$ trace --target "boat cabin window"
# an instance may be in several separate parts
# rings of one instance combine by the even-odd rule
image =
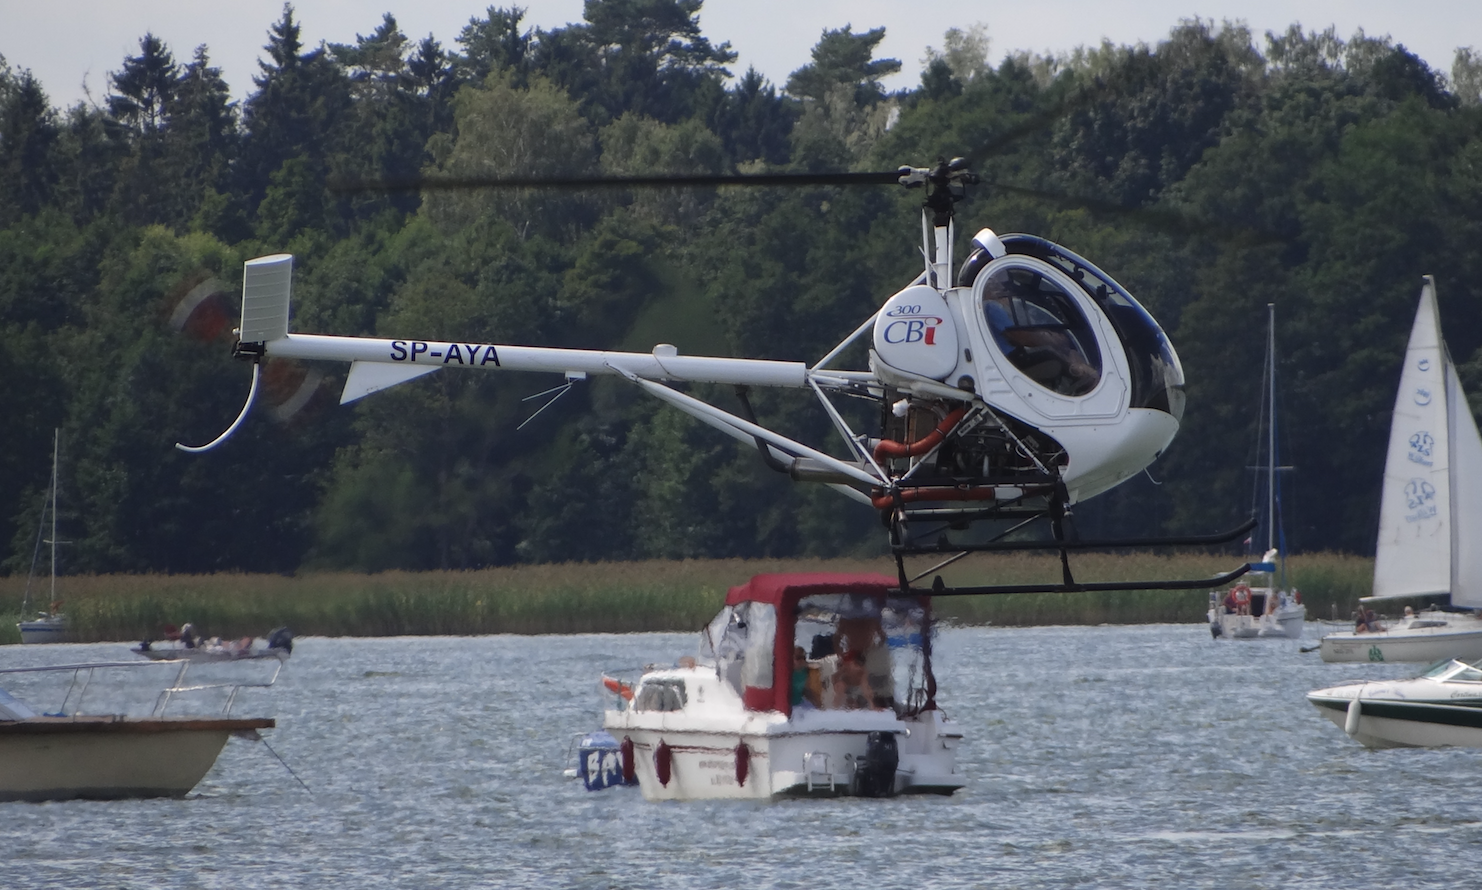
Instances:
[[[913,598],[883,599],[859,594],[842,593],[808,596],[799,602],[795,628],[792,702],[794,710],[901,710],[921,694],[924,674],[920,646],[924,610]]]
[[[1094,389],[1101,378],[1102,360],[1093,331],[1073,298],[1057,283],[1037,269],[1008,265],[991,272],[982,290],[982,308],[994,342],[1014,366],[1040,385],[1061,395],[1074,396],[1084,395]]]
[[[681,711],[687,703],[686,687],[683,679],[671,678],[657,678],[646,680],[636,694],[634,701],[634,709],[640,711]]]
[[[720,677],[742,695],[747,687],[769,688],[773,686],[773,665],[776,630],[776,611],[771,603],[744,602],[726,608],[707,626],[701,646],[702,656],[713,656]]]

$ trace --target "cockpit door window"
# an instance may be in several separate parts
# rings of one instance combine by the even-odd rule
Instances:
[[[1074,299],[1061,284],[1027,262],[1000,261],[987,274],[981,285],[981,306],[993,341],[1013,366],[1040,386],[1063,396],[1083,396],[1095,389],[1102,376],[1102,355],[1089,322]]]

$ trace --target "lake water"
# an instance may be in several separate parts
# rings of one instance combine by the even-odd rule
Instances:
[[[1212,641],[1204,626],[947,628],[938,643],[939,702],[965,733],[960,762],[971,783],[952,798],[652,804],[630,788],[591,793],[563,774],[572,737],[600,725],[598,673],[693,653],[694,635],[351,639],[304,638],[273,688],[244,692],[235,714],[278,718],[267,740],[311,789],[307,793],[264,746],[234,738],[192,797],[182,800],[0,804],[0,854],[6,887],[566,887],[593,888],[848,887],[1457,887],[1474,885],[1482,830],[1478,752],[1446,749],[1370,751],[1354,743],[1303,699],[1306,691],[1346,679],[1411,675],[1419,666],[1324,665],[1298,641]],[[122,644],[0,648],[0,667],[130,657]]]

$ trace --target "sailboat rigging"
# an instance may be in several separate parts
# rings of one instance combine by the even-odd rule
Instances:
[[[57,535],[58,468],[59,462],[59,430],[54,430],[54,440],[52,469],[47,495],[38,524],[37,542],[33,552],[33,559],[24,594],[21,613],[24,618],[18,624],[22,643],[62,642],[67,638],[68,628],[66,617],[60,610],[60,603],[56,594],[56,548],[60,541]],[[31,586],[35,573],[35,566],[42,542],[50,545],[50,595],[48,609],[32,620],[25,620],[24,616],[29,614]],[[42,538],[49,512],[51,526],[49,539]]]
[[[1277,485],[1276,394],[1275,303],[1268,303],[1268,326],[1263,377],[1262,420],[1266,441],[1264,450],[1267,459],[1265,468],[1267,500],[1266,513],[1267,548],[1261,561],[1250,563],[1255,585],[1242,581],[1230,589],[1222,599],[1212,590],[1208,615],[1211,635],[1215,638],[1243,639],[1281,637],[1299,639],[1304,627],[1305,609],[1297,592],[1286,589],[1285,541],[1278,538],[1277,529],[1280,525]],[[1266,581],[1263,587],[1259,578],[1263,575]]]

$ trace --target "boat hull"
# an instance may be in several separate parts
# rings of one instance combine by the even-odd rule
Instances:
[[[1457,746],[1482,748],[1482,703],[1467,705],[1448,702],[1404,701],[1362,699],[1359,704],[1359,712],[1350,732],[1349,711],[1353,697],[1334,694],[1337,690],[1320,690],[1307,696],[1321,713],[1363,745],[1373,748]]]
[[[66,642],[69,640],[68,627],[65,619],[58,617],[19,622],[18,626],[22,644],[38,644]]]
[[[272,719],[226,719],[78,717],[59,718],[39,717],[25,720],[0,722],[0,801],[27,801],[180,797],[190,792],[211,768],[230,735],[275,726]]]
[[[1293,606],[1278,611],[1268,616],[1257,617],[1225,613],[1221,610],[1211,610],[1209,614],[1211,630],[1214,637],[1230,639],[1254,639],[1263,638],[1298,639],[1302,637],[1305,624],[1305,607]]]
[[[1426,628],[1365,633],[1343,632],[1325,635],[1320,642],[1320,655],[1324,662],[1379,662],[1428,663],[1450,658],[1466,661],[1482,660],[1482,622],[1476,622],[1478,627],[1459,630],[1448,628]]]
[[[892,785],[884,794],[951,794],[965,784],[954,763],[961,734],[946,727],[936,711],[903,720],[879,713],[856,714],[840,721],[818,712],[789,719],[777,713],[772,720],[749,717],[732,731],[655,725],[628,712],[609,711],[604,724],[613,737],[632,741],[634,770],[643,796],[649,800],[759,799],[853,796],[861,792],[855,774],[866,761],[871,733],[889,733],[897,738],[898,762]],[[747,762],[744,771],[737,767],[742,758]]]

